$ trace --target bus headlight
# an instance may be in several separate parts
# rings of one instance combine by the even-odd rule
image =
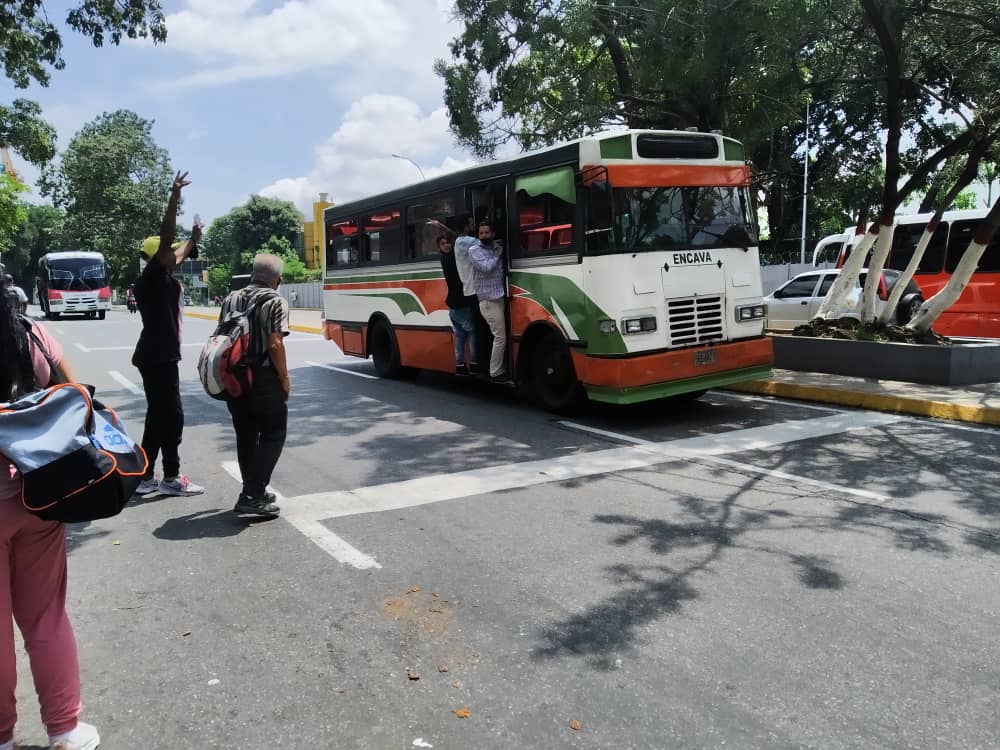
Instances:
[[[755,304],[753,305],[747,305],[736,307],[736,318],[737,322],[748,322],[765,318],[765,306],[762,304]]]
[[[644,317],[629,318],[622,320],[622,332],[626,334],[634,334],[652,332],[657,329],[657,322],[655,316],[642,316]]]

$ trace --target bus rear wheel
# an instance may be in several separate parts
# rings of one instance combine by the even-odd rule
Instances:
[[[105,320],[106,318],[106,311],[102,310],[103,311],[99,311],[98,316],[100,320]]]
[[[564,413],[576,410],[585,400],[585,393],[577,377],[569,348],[563,339],[553,332],[545,334],[537,341],[532,349],[529,369],[531,386],[534,396],[543,407],[553,412]]]
[[[377,320],[371,327],[369,333],[369,350],[372,357],[376,372],[381,378],[409,379],[417,375],[417,369],[401,366],[399,349],[396,337],[390,325],[382,320]]]

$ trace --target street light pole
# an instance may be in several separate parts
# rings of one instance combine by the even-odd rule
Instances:
[[[802,211],[801,245],[800,252],[800,263],[804,264],[806,261],[806,226],[807,220],[808,186],[809,148],[810,148],[809,137],[809,102],[806,103],[805,136],[804,177]]]
[[[422,169],[416,162],[409,158],[405,156],[398,154],[394,153],[390,155],[395,158],[400,159],[407,161],[413,165],[421,174],[421,178],[425,180],[426,178]]]

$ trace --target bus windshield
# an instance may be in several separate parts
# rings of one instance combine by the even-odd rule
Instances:
[[[67,258],[48,261],[49,288],[60,291],[94,291],[108,286],[105,263],[93,259],[77,258]]]
[[[686,249],[705,249],[748,246],[756,244],[755,224],[749,194],[745,188],[729,187],[676,187],[608,188],[607,183],[599,182],[590,186],[587,239],[587,250],[592,253],[627,252]]]

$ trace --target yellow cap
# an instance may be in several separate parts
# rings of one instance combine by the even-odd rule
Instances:
[[[156,236],[152,236],[147,238],[142,242],[141,251],[146,257],[151,258],[157,253],[160,245],[160,237]],[[174,242],[171,247],[175,249],[180,247],[185,243],[181,242]]]

